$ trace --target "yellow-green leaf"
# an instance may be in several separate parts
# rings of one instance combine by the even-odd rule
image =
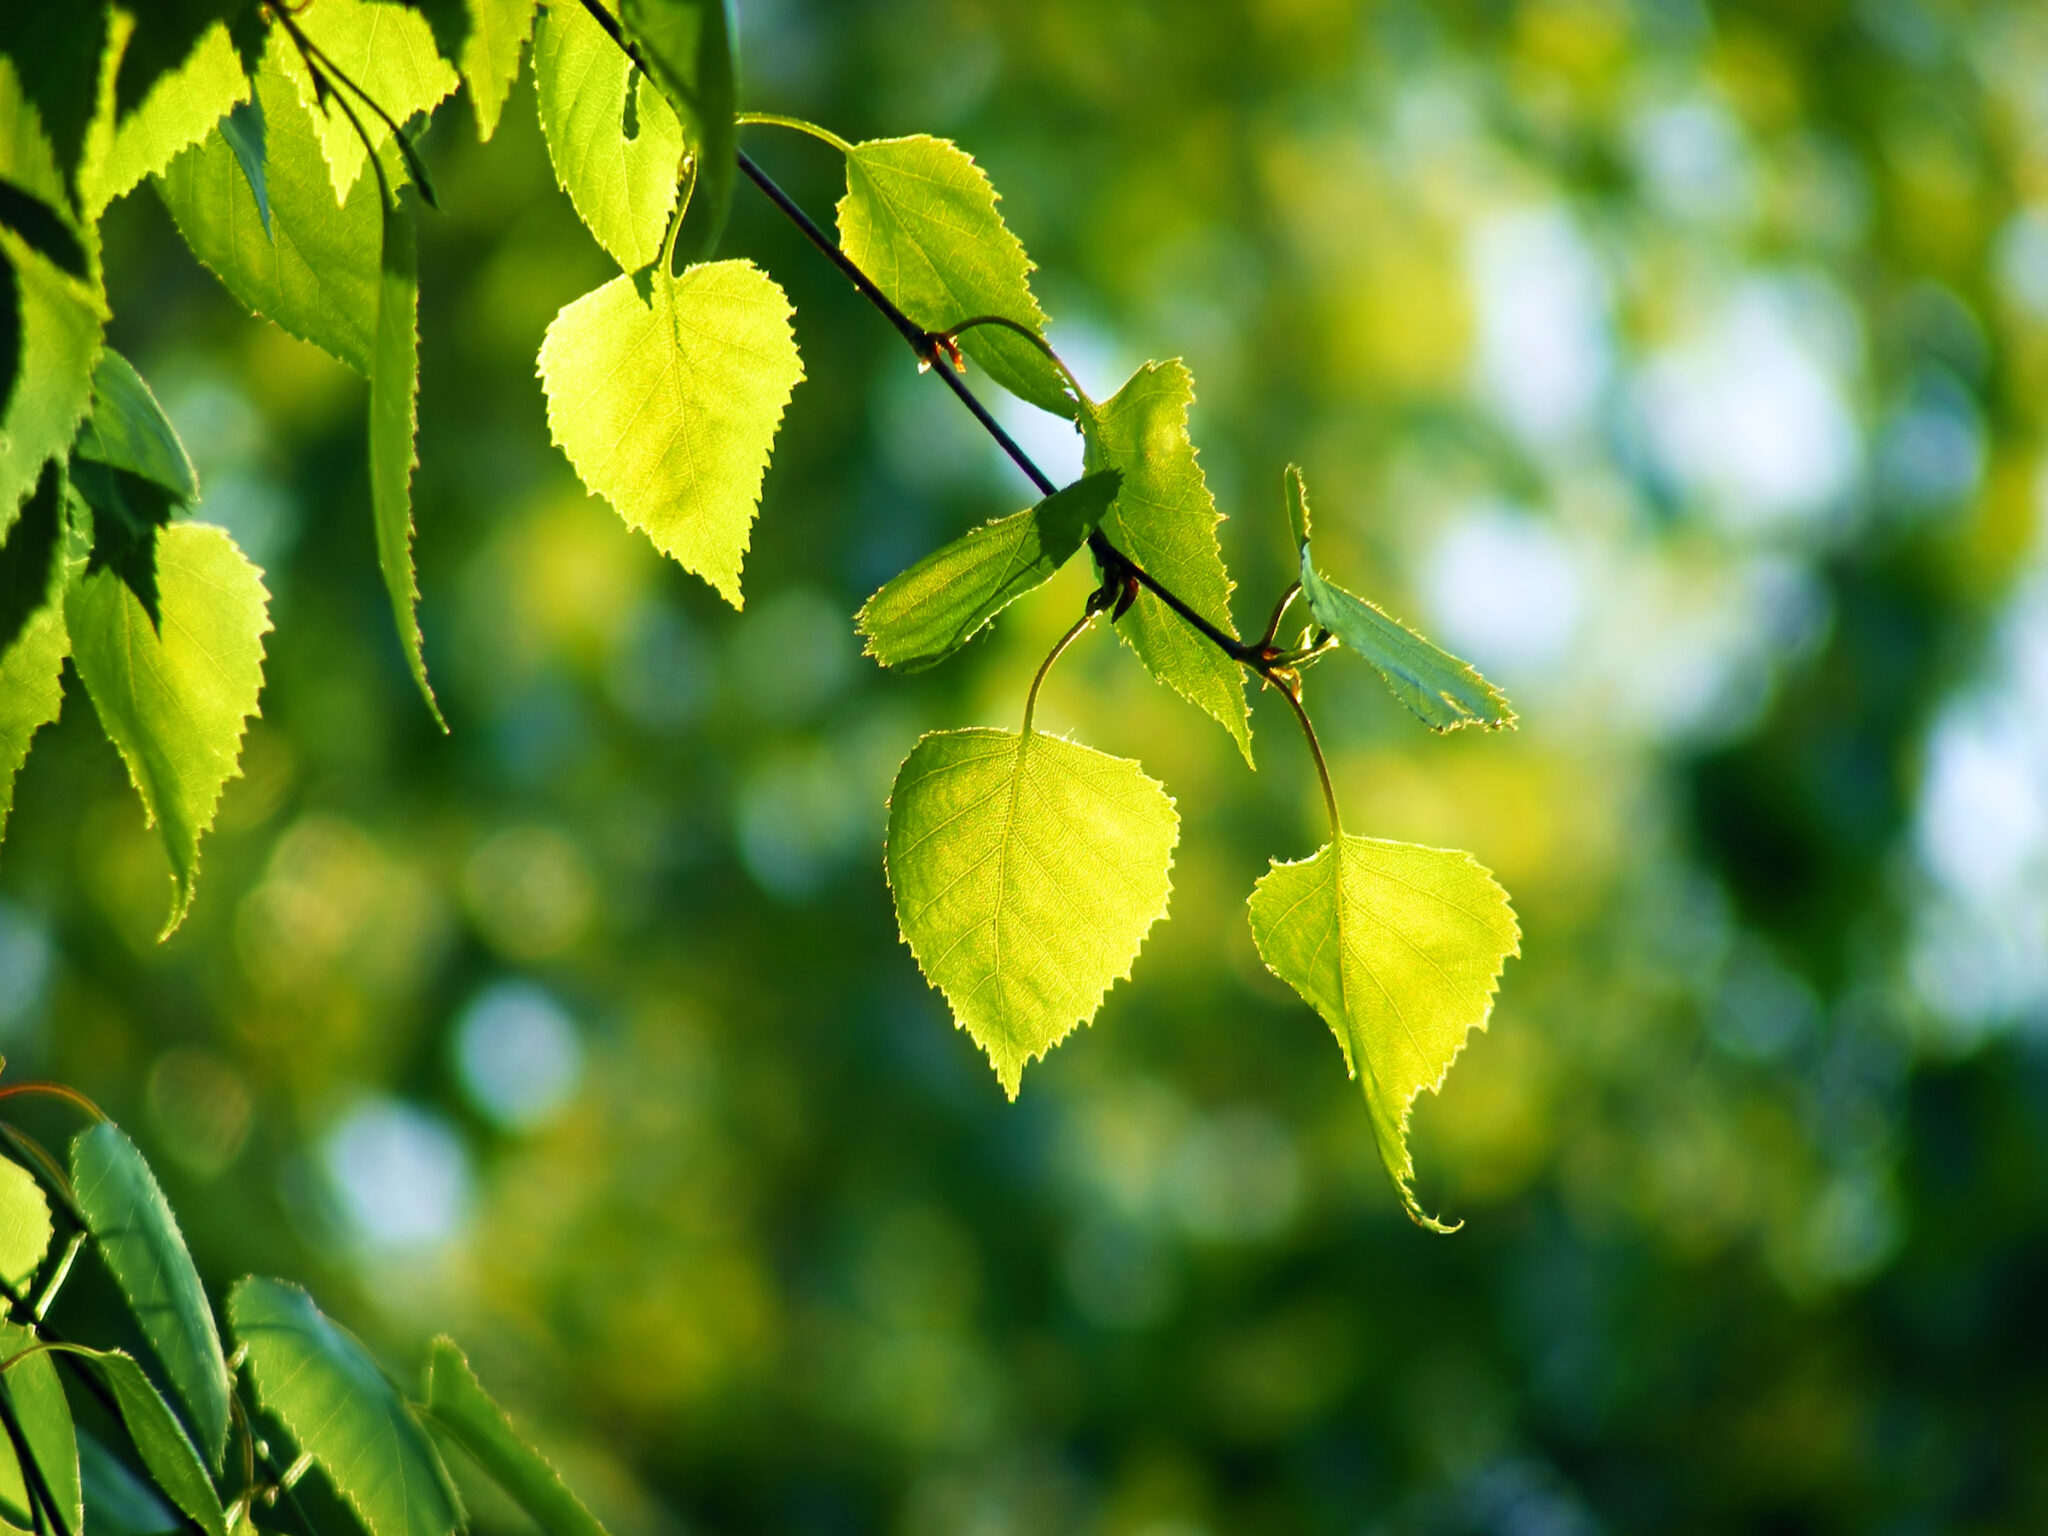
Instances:
[[[55,461],[47,463],[39,484],[0,551],[0,836],[11,813],[15,779],[26,757],[35,732],[58,717],[61,706],[62,664],[70,649],[61,602],[64,560],[59,471]]]
[[[397,633],[411,673],[437,723],[447,729],[427,678],[417,614],[418,592],[412,550],[411,474],[415,464],[416,403],[418,370],[416,237],[410,214],[403,209],[384,209],[380,288],[368,417],[369,463],[376,545]]]
[[[460,70],[469,92],[480,139],[488,142],[495,130],[505,102],[518,75],[521,52],[534,26],[537,0],[468,0],[469,30],[461,45]]]
[[[201,141],[234,106],[249,99],[251,90],[224,22],[214,22],[181,65],[159,76],[136,109],[119,122],[106,155],[96,169],[86,196],[87,214],[96,220],[110,204],[134,188],[147,176],[161,174],[180,151]]]
[[[689,204],[677,242],[682,259],[697,260],[713,253],[727,220],[736,169],[736,85],[730,0],[621,0],[621,16],[639,54],[680,122],[691,165]]]
[[[1045,734],[976,729],[926,735],[899,769],[889,805],[887,868],[901,932],[928,979],[946,995],[956,1020],[986,1051],[1006,1092],[1014,1099],[1024,1067],[1094,1016],[1109,987],[1128,973],[1149,929],[1165,914],[1178,821],[1171,797],[1135,763]]]
[[[329,61],[401,126],[417,113],[427,112],[458,87],[455,70],[439,56],[428,19],[410,6],[375,0],[319,0],[294,12],[298,26]],[[334,203],[343,206],[366,167],[366,151],[357,123],[379,151],[391,141],[391,129],[352,92],[346,97],[356,121],[334,99],[348,87],[336,85],[325,108],[319,103],[313,77],[296,47],[284,46],[270,55],[295,86],[301,102],[312,115],[321,150],[329,169]]]
[[[9,1159],[0,1159],[0,1277],[16,1295],[26,1296],[36,1272],[47,1253],[53,1233],[50,1207],[41,1185],[28,1169]]]
[[[1485,1027],[1505,957],[1519,953],[1519,929],[1504,890],[1468,854],[1344,834],[1303,862],[1275,863],[1257,883],[1249,902],[1252,933],[1264,963],[1312,1004],[1336,1034],[1351,1073],[1361,1083],[1380,1156],[1411,1218],[1431,1230],[1452,1231],[1421,1210],[1412,1192],[1413,1164],[1406,1142],[1409,1109],[1420,1090],[1436,1091],[1472,1029]]]

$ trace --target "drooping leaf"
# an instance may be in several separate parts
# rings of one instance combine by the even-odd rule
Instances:
[[[986,1051],[1006,1092],[1014,1099],[1025,1066],[1093,1017],[1109,987],[1128,973],[1147,933],[1166,910],[1178,820],[1170,796],[1135,763],[1045,734],[976,729],[925,735],[898,772],[889,807],[887,866],[900,930],[928,979],[946,995],[956,1020]]]
[[[71,1151],[72,1177],[78,1203],[107,1269],[127,1301],[185,1408],[208,1462],[220,1467],[229,1419],[230,1380],[214,1318],[177,1222],[146,1160],[116,1124],[103,1121],[74,1138]]]
[[[153,627],[161,627],[162,614],[157,561],[157,538],[182,503],[157,481],[79,457],[71,464],[71,483],[78,496],[91,510],[92,537],[87,572],[111,571],[127,586]]]
[[[386,210],[375,359],[370,381],[369,464],[377,548],[400,642],[413,677],[437,723],[447,729],[426,676],[417,611],[418,592],[412,552],[413,530],[410,497],[411,472],[416,463],[415,449],[418,342],[416,320],[418,291],[415,234],[410,214],[402,209]]]
[[[551,5],[544,11],[535,33],[533,64],[539,114],[555,175],[586,227],[623,271],[633,272],[649,265],[659,252],[676,199],[679,164],[685,148],[682,126],[655,82],[642,75],[581,5]]]
[[[1412,1193],[1413,1164],[1406,1142],[1409,1109],[1420,1090],[1437,1090],[1472,1028],[1485,1027],[1505,957],[1519,953],[1519,930],[1505,891],[1466,853],[1345,835],[1302,862],[1275,863],[1256,885],[1249,902],[1251,928],[1263,961],[1311,1004],[1335,1032],[1350,1070],[1363,1088],[1379,1154],[1412,1220],[1435,1231],[1453,1231],[1422,1211]]]
[[[110,204],[130,191],[146,177],[161,173],[178,152],[201,141],[238,103],[248,102],[251,90],[224,21],[213,21],[181,64],[158,77],[136,109],[117,124],[106,156],[95,170],[85,203],[88,217],[97,219]]]
[[[46,1352],[18,1360],[0,1379],[0,1388],[22,1433],[29,1455],[68,1532],[80,1536],[83,1519],[82,1495],[76,1437],[71,1412],[55,1367]],[[22,1529],[36,1529],[28,1504],[31,1471],[23,1466],[11,1434],[0,1434],[0,1517]],[[11,1358],[37,1343],[35,1333],[26,1326],[0,1320],[0,1359]]]
[[[274,66],[280,45],[276,33],[254,86],[265,124],[265,177],[270,213],[268,227],[234,152],[218,131],[176,157],[157,184],[187,244],[247,309],[320,348],[365,376],[371,374],[378,312],[384,213],[373,177],[358,182],[344,207],[336,208],[311,117]]]
[[[1234,586],[1224,566],[1215,528],[1220,519],[1186,427],[1193,380],[1183,364],[1176,360],[1142,367],[1110,401],[1082,409],[1088,469],[1121,469],[1123,488],[1100,525],[1112,544],[1223,632],[1237,637],[1228,601]],[[1147,590],[1142,592],[1116,627],[1152,673],[1219,721],[1238,743],[1248,765],[1252,760],[1248,709],[1239,666]]]
[[[85,1358],[104,1383],[141,1459],[159,1488],[209,1536],[228,1536],[223,1508],[195,1447],[172,1410],[134,1358],[122,1351],[102,1351],[67,1345],[71,1352]]]
[[[1012,601],[1050,579],[1079,548],[1102,517],[1121,480],[1116,470],[1089,476],[1045,498],[1034,507],[978,528],[927,556],[891,580],[870,598],[855,621],[867,641],[866,652],[884,665],[910,672],[925,670],[952,656]]]
[[[392,133],[383,116],[364,103],[364,94],[401,127],[416,113],[428,112],[459,86],[455,70],[439,56],[428,20],[412,7],[379,0],[321,0],[294,13],[299,28],[337,72],[361,88],[361,96],[342,85],[334,85],[324,106],[306,61],[295,46],[278,47],[270,56],[296,88],[300,102],[311,114],[320,148],[329,169],[335,204],[344,205],[367,165],[367,153],[357,123],[379,151],[391,143]],[[344,93],[355,122],[336,98]]]
[[[686,262],[710,256],[727,220],[736,168],[736,88],[733,39],[727,0],[622,0],[622,18],[652,76],[680,122],[685,146],[692,159],[692,191],[677,249]]]
[[[1304,483],[1299,470],[1290,465],[1285,476],[1290,523],[1298,543],[1302,589],[1317,622],[1337,636],[1343,645],[1372,664],[1404,706],[1440,734],[1474,723],[1488,729],[1513,728],[1517,718],[1505,695],[1466,662],[1431,644],[1416,631],[1319,575],[1311,558],[1309,538],[1310,519]]]
[[[262,679],[262,636],[270,627],[262,578],[221,529],[182,521],[160,531],[155,544],[162,622],[154,625],[129,587],[113,572],[90,573],[75,581],[65,597],[74,664],[106,731],[123,756],[150,822],[158,827],[172,866],[173,899],[164,937],[182,922],[197,883],[200,837],[210,827],[225,781],[235,774],[245,720],[255,712]]]
[[[469,29],[459,51],[460,72],[468,88],[480,140],[488,141],[495,130],[505,102],[518,75],[521,52],[534,26],[537,0],[468,0]]]
[[[93,375],[91,416],[81,429],[74,451],[75,456],[150,479],[173,493],[181,502],[195,502],[199,493],[198,478],[183,444],[146,382],[120,353],[106,346]]]
[[[548,328],[539,359],[551,431],[584,482],[683,566],[703,577],[737,608],[741,605],[740,571],[773,439],[802,366],[789,325],[790,305],[781,288],[748,261],[725,261],[691,267],[674,279],[657,270],[637,278],[623,276],[565,306]]]
[[[847,193],[838,206],[839,234],[845,252],[912,321],[929,331],[946,331],[968,319],[995,314],[1042,334],[1046,319],[1029,287],[1032,264],[996,209],[997,194],[976,161],[948,140],[916,135],[854,144],[847,154]],[[1000,326],[979,326],[960,337],[960,346],[1002,387],[1049,412],[1071,417],[1075,405],[1058,370],[1032,342]]]
[[[15,780],[37,731],[57,718],[61,708],[62,665],[70,647],[62,609],[63,537],[58,466],[51,460],[21,519],[0,549],[0,837],[11,813]]]
[[[607,1536],[605,1529],[589,1512],[546,1459],[520,1437],[503,1408],[485,1392],[458,1346],[444,1335],[433,1342],[425,1375],[425,1406],[432,1417],[535,1522],[547,1536]]]
[[[398,1392],[354,1337],[328,1319],[301,1288],[274,1280],[249,1276],[236,1284],[227,1303],[232,1335],[248,1352],[249,1367],[261,1405],[280,1420],[303,1452],[309,1453],[374,1536],[450,1536],[462,1519],[456,1496],[436,1450]]]
[[[218,132],[234,153],[255,203],[266,238],[273,238],[267,180],[266,127],[261,101],[252,88],[249,98],[235,107],[218,124]]]
[[[129,1469],[114,1453],[88,1432],[80,1429],[77,1434],[85,1515],[92,1536],[170,1536],[187,1528],[180,1514],[159,1496],[154,1487]]]
[[[39,1182],[29,1170],[10,1159],[0,1159],[0,1277],[14,1294],[27,1297],[33,1277],[47,1253],[53,1232],[49,1203]]]

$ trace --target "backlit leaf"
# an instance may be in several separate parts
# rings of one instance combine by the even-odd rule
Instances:
[[[1251,930],[1264,963],[1314,1007],[1335,1032],[1351,1072],[1363,1088],[1379,1154],[1412,1220],[1435,1231],[1453,1231],[1422,1211],[1412,1193],[1413,1164],[1406,1142],[1409,1109],[1420,1090],[1437,1090],[1472,1028],[1486,1025],[1504,959],[1519,952],[1519,930],[1506,893],[1468,854],[1345,834],[1303,862],[1275,863],[1257,883],[1249,902]]]
[[[178,1224],[150,1168],[132,1142],[112,1122],[101,1122],[74,1138],[71,1151],[72,1177],[78,1203],[105,1265],[130,1306],[184,1406],[209,1464],[220,1467],[228,1428],[230,1382],[215,1321]]]
[[[40,1183],[28,1169],[9,1159],[0,1159],[0,1277],[15,1294],[27,1297],[34,1275],[47,1253],[53,1232],[50,1208]]]
[[[332,65],[402,127],[416,113],[427,112],[458,87],[455,70],[439,56],[428,20],[412,7],[378,0],[320,0],[293,12],[299,27]],[[327,106],[320,105],[313,77],[296,47],[286,44],[269,55],[296,88],[300,101],[312,115],[321,151],[329,168],[334,202],[343,205],[366,167],[367,155],[357,123],[378,150],[391,143],[391,131],[381,116],[345,86],[335,85]],[[337,98],[345,99],[355,118],[353,124]]]
[[[164,937],[182,922],[197,883],[200,837],[210,827],[223,785],[235,774],[245,720],[255,712],[262,679],[262,636],[270,627],[262,578],[222,530],[202,524],[176,523],[157,534],[155,558],[162,623],[156,624],[119,574],[105,570],[84,575],[66,593],[66,615],[75,665],[109,738],[121,752],[149,819],[160,831],[172,868],[173,897]]]
[[[62,666],[70,648],[62,607],[63,539],[58,468],[52,460],[20,519],[0,550],[0,836],[4,834],[12,806],[15,781],[36,732],[59,717],[62,700]]]
[[[996,209],[997,194],[975,160],[948,140],[916,135],[857,144],[847,152],[847,192],[838,207],[839,234],[844,251],[911,320],[928,331],[946,331],[971,318],[996,314],[1042,334],[1046,320],[1029,288],[1032,264]],[[1033,343],[1003,327],[981,326],[960,337],[960,346],[1002,387],[1054,414],[1071,417],[1075,405],[1058,370]]]
[[[1100,525],[1112,544],[1226,634],[1237,637],[1228,601],[1234,585],[1226,572],[1215,529],[1220,519],[1186,427],[1194,387],[1186,367],[1177,360],[1146,365],[1107,403],[1082,408],[1088,469],[1116,468],[1124,474],[1122,489]],[[1154,675],[1216,718],[1238,743],[1248,765],[1252,760],[1248,711],[1240,666],[1146,590],[1115,627]]]
[[[386,209],[382,275],[368,417],[370,481],[379,560],[401,645],[416,683],[436,721],[446,728],[426,675],[417,615],[418,592],[412,551],[411,474],[414,467],[418,367],[416,238],[410,214],[400,209]]]
[[[871,655],[884,665],[912,672],[930,668],[954,654],[1011,602],[1046,581],[1080,548],[1116,493],[1120,477],[1113,470],[1088,477],[1040,501],[1036,506],[978,528],[927,556],[884,585],[861,610],[856,622]]]
[[[1109,987],[1128,973],[1150,927],[1165,914],[1178,821],[1170,796],[1135,763],[1039,732],[979,729],[926,735],[901,766],[891,795],[886,863],[900,929],[927,978],[945,994],[957,1021],[987,1052],[1008,1095],[1016,1097],[1023,1068],[1095,1014]]]
[[[53,163],[66,185],[83,152],[87,132],[98,104],[103,55],[109,38],[109,7],[84,0],[31,0],[28,4],[10,6],[3,43],[18,72],[28,100],[33,103],[51,148]]]
[[[692,158],[692,192],[677,248],[682,259],[694,260],[711,255],[725,226],[736,171],[735,72],[728,0],[624,0],[621,9],[626,28],[681,125],[684,143]]]
[[[608,1536],[605,1531],[542,1455],[520,1437],[504,1410],[485,1392],[456,1343],[444,1336],[433,1341],[425,1377],[425,1406],[436,1424],[445,1429],[549,1536]]]
[[[1317,622],[1374,666],[1403,705],[1439,733],[1474,724],[1490,729],[1513,728],[1517,719],[1505,695],[1464,661],[1436,647],[1411,628],[1322,577],[1312,563],[1309,541],[1310,522],[1305,487],[1299,470],[1290,466],[1285,475],[1290,524],[1298,541],[1302,589]]]
[[[480,139],[488,141],[495,130],[505,102],[518,75],[521,52],[533,28],[538,0],[468,0],[469,30],[461,45],[459,68],[469,92]]]
[[[187,503],[198,499],[198,478],[183,444],[146,382],[120,353],[107,346],[93,374],[91,415],[80,431],[74,451],[75,456],[151,479]]]
[[[166,1402],[134,1359],[121,1351],[74,1350],[89,1361],[111,1393],[120,1416],[137,1451],[158,1487],[208,1535],[226,1536],[227,1526],[221,1503],[192,1442]]]
[[[580,4],[548,6],[536,28],[533,63],[540,118],[556,177],[585,225],[615,262],[628,273],[648,266],[658,254],[676,201],[678,170],[685,146],[682,126],[657,85],[641,73]]]
[[[272,238],[267,172],[266,126],[261,101],[252,88],[249,98],[235,107],[218,124],[219,133],[233,151],[255,203],[266,238]]]
[[[366,1525],[371,1536],[450,1536],[462,1519],[456,1496],[434,1446],[397,1391],[356,1339],[327,1318],[301,1288],[274,1280],[249,1276],[234,1286],[227,1309],[234,1339],[248,1349],[248,1364],[261,1405],[282,1422],[301,1450],[309,1454]]]
[[[159,76],[137,108],[119,122],[104,160],[96,167],[86,201],[87,216],[97,219],[107,206],[137,186],[145,177],[162,173],[178,152],[201,141],[237,103],[248,101],[251,91],[224,22],[214,22],[179,67]]]
[[[0,1385],[19,1424],[30,1455],[68,1530],[78,1536],[84,1518],[76,1436],[69,1405],[54,1365],[46,1352],[17,1361],[0,1380]],[[11,1436],[0,1432],[0,1517],[25,1531],[38,1528],[28,1509],[28,1480]],[[32,1329],[10,1322],[0,1322],[0,1359],[12,1357],[38,1342]]]
[[[741,605],[740,572],[773,439],[802,366],[789,325],[790,305],[781,288],[748,261],[726,261],[690,267],[674,279],[659,271],[620,277],[566,306],[549,326],[539,357],[551,431],[584,482],[683,566],[703,577],[736,607]]]

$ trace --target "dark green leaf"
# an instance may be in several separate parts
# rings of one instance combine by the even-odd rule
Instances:
[[[227,1528],[222,1506],[197,1452],[174,1413],[134,1359],[121,1351],[79,1351],[92,1365],[108,1387],[137,1452],[159,1488],[209,1536],[226,1536]]]
[[[54,1365],[46,1352],[21,1359],[8,1369],[0,1386],[46,1491],[56,1501],[58,1517],[74,1536],[82,1530],[83,1514],[78,1452],[70,1409]],[[11,1433],[0,1437],[0,1515],[18,1526],[33,1529],[27,1497],[34,1473],[22,1464]],[[38,1342],[31,1329],[11,1322],[0,1322],[0,1359],[11,1358]]]
[[[62,476],[59,462],[50,459],[6,542],[0,545],[0,656],[5,656],[38,614],[47,610],[59,591],[62,569],[63,522],[61,490]]]
[[[236,106],[218,125],[219,132],[234,154],[256,206],[266,238],[274,240],[266,175],[265,121],[261,101],[253,90],[248,100]]]
[[[29,0],[10,7],[5,46],[14,63],[24,95],[35,105],[63,181],[68,189],[82,153],[87,129],[98,105],[102,60],[109,34],[109,7],[104,0]]]
[[[89,280],[88,262],[85,248],[65,217],[51,204],[9,181],[0,178],[0,223],[18,235],[33,250],[70,275],[84,281]]]
[[[415,233],[410,214],[400,208],[385,210],[382,268],[368,419],[370,481],[377,548],[400,642],[413,677],[437,723],[447,730],[426,675],[417,612],[418,593],[412,551],[411,473],[416,463],[415,447],[418,344],[416,317],[418,291]]]
[[[623,0],[623,20],[651,74],[681,122],[685,144],[694,162],[694,185],[676,249],[685,262],[705,257],[715,248],[727,220],[736,168],[736,87],[732,29],[725,0]]]
[[[135,1474],[94,1436],[82,1430],[77,1433],[86,1521],[93,1536],[171,1536],[186,1529],[183,1519],[150,1485]]]
[[[4,420],[26,360],[23,348],[22,311],[22,293],[13,262],[4,247],[0,245],[0,420]]]
[[[157,539],[180,504],[163,486],[142,476],[79,458],[72,465],[72,486],[92,512],[92,542],[87,572],[112,571],[134,596],[152,628],[161,630],[162,618]]]
[[[60,598],[64,569],[64,533],[58,464],[52,460],[0,553],[0,671],[0,835],[11,812],[14,782],[36,732],[57,717],[61,707],[62,666],[70,645]]]
[[[426,1407],[434,1420],[471,1455],[491,1478],[550,1536],[608,1536],[603,1526],[593,1517],[543,1456],[520,1437],[504,1410],[484,1391],[458,1346],[445,1335],[432,1343],[425,1378]]]
[[[92,414],[81,430],[74,452],[81,458],[151,479],[188,504],[199,497],[197,474],[181,441],[146,382],[122,355],[107,346],[94,372]]]

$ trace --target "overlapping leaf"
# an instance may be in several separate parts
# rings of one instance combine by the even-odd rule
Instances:
[[[84,1357],[102,1379],[142,1461],[160,1489],[209,1536],[228,1536],[223,1508],[191,1439],[137,1362],[124,1352],[87,1350],[73,1347],[72,1352]]]
[[[548,1536],[608,1536],[605,1531],[545,1458],[519,1436],[505,1411],[483,1389],[458,1346],[444,1335],[433,1342],[425,1375],[425,1405],[434,1422],[455,1439]]]
[[[505,102],[518,75],[521,53],[534,25],[537,0],[468,0],[469,29],[460,49],[459,69],[468,90],[480,140],[488,141],[494,133]]]
[[[47,462],[38,485],[0,551],[0,834],[4,834],[12,806],[15,779],[37,730],[57,718],[61,707],[61,667],[70,647],[61,602],[64,571],[63,528],[59,470],[55,460]]]
[[[1466,853],[1343,834],[1305,861],[1274,864],[1258,882],[1250,899],[1250,923],[1262,960],[1319,1012],[1337,1036],[1349,1069],[1363,1089],[1380,1156],[1412,1220],[1435,1231],[1451,1230],[1422,1211],[1412,1192],[1413,1164],[1406,1142],[1409,1109],[1420,1090],[1436,1091],[1472,1028],[1485,1026],[1504,959],[1519,952],[1519,931],[1506,892]]]
[[[385,209],[379,302],[368,415],[369,463],[375,531],[380,564],[401,645],[413,677],[436,721],[447,729],[427,679],[417,612],[418,592],[412,552],[411,473],[416,463],[415,448],[418,345],[416,318],[418,291],[415,234],[409,213],[400,209]]]
[[[712,584],[735,608],[741,605],[740,572],[772,442],[802,366],[789,325],[789,300],[772,280],[745,260],[692,266],[675,279],[658,270],[615,280],[566,306],[549,326],[539,357],[551,431],[584,482],[665,552]]]
[[[1517,719],[1505,695],[1467,663],[1431,644],[1416,631],[1324,578],[1315,568],[1310,554],[1310,517],[1303,479],[1298,468],[1288,467],[1285,486],[1290,520],[1298,544],[1302,590],[1318,623],[1374,666],[1403,705],[1439,733],[1474,724],[1490,729],[1512,728]]]
[[[901,932],[927,977],[947,998],[957,1022],[985,1049],[1007,1093],[1015,1098],[1025,1066],[1093,1017],[1110,985],[1127,975],[1148,931],[1166,910],[1178,820],[1170,797],[1133,762],[1045,734],[979,729],[926,735],[898,772],[890,803],[886,863]]]
[[[11,1434],[0,1434],[0,1518],[23,1530],[39,1529],[29,1510],[29,1486],[37,1472],[68,1530],[78,1534],[83,1524],[83,1503],[76,1435],[68,1402],[52,1361],[45,1352],[19,1359],[0,1379],[0,1390],[25,1442],[33,1468],[24,1467]],[[12,1358],[38,1342],[31,1328],[0,1320],[0,1359]]]
[[[26,1296],[35,1273],[46,1256],[53,1233],[50,1206],[40,1184],[29,1170],[9,1159],[0,1159],[0,1277],[16,1295]]]
[[[176,1536],[187,1529],[183,1516],[159,1495],[152,1484],[134,1470],[88,1430],[77,1430],[83,1497],[87,1520],[92,1536]]]
[[[196,501],[199,491],[197,476],[185,447],[150,388],[126,358],[110,347],[104,349],[93,376],[91,417],[81,429],[74,450],[74,456],[142,476],[164,487],[182,502]]]
[[[261,1405],[281,1421],[302,1450],[310,1455],[374,1536],[450,1536],[462,1519],[459,1504],[439,1457],[417,1419],[359,1342],[327,1318],[301,1288],[274,1280],[250,1276],[236,1285],[227,1304],[233,1337],[248,1350],[248,1364]]]
[[[137,186],[145,177],[162,173],[178,152],[201,141],[236,104],[249,100],[250,86],[224,22],[213,22],[181,65],[159,76],[135,110],[120,121],[112,135],[110,147],[94,171],[85,202],[88,216],[97,219],[107,206]]]
[[[1117,490],[1121,475],[1109,470],[1088,477],[1049,496],[1030,509],[990,523],[932,553],[885,584],[864,606],[855,622],[867,641],[866,651],[884,665],[911,672],[931,668],[954,654],[1011,602],[1051,578],[1095,528]]]
[[[165,937],[183,921],[197,882],[200,837],[209,828],[225,781],[235,774],[245,720],[255,712],[262,679],[262,636],[270,628],[262,579],[222,529],[178,522],[157,535],[155,561],[162,621],[155,624],[129,586],[113,571],[90,572],[72,585],[66,596],[66,615],[75,665],[105,729],[123,757],[151,823],[159,828],[172,868],[173,896]]]
[[[727,0],[622,0],[622,17],[642,57],[679,121],[692,164],[690,201],[678,242],[680,257],[690,261],[711,255],[726,223],[736,167],[735,72]]]
[[[848,190],[838,207],[840,241],[847,254],[908,317],[928,331],[946,331],[971,318],[999,315],[1042,335],[1046,319],[1028,285],[1032,264],[996,209],[997,194],[975,160],[948,140],[916,135],[854,144],[846,152]],[[959,345],[1003,387],[1047,411],[1071,417],[1075,405],[1058,370],[1032,342],[1002,327],[982,326],[961,336]]]
[[[533,63],[540,118],[555,174],[586,227],[621,268],[631,273],[649,265],[659,252],[676,199],[679,167],[685,148],[683,127],[657,85],[639,72],[581,5],[548,6],[536,30]]]
[[[127,1301],[185,1407],[210,1464],[220,1466],[229,1419],[230,1381],[213,1315],[179,1227],[150,1168],[132,1142],[112,1122],[101,1122],[74,1138],[71,1151],[72,1176],[77,1202],[106,1266]]]
[[[296,88],[300,101],[311,114],[320,148],[329,169],[334,203],[344,206],[367,164],[363,133],[379,151],[391,143],[391,128],[361,99],[365,95],[401,126],[417,113],[428,112],[460,83],[454,69],[439,56],[428,20],[411,6],[378,0],[321,0],[294,12],[298,27],[341,75],[361,88],[361,96],[349,91],[347,105],[354,113],[354,122],[337,97],[349,87],[336,86],[323,107],[308,65],[295,46],[276,46],[271,58]]]
[[[1192,377],[1178,360],[1146,365],[1107,403],[1082,407],[1088,469],[1116,468],[1124,474],[1121,491],[1100,525],[1112,544],[1226,634],[1237,636],[1228,601],[1233,585],[1225,569],[1215,529],[1220,519],[1186,428],[1193,395]],[[1116,628],[1154,675],[1217,719],[1237,742],[1248,764],[1252,761],[1248,710],[1239,666],[1148,591],[1142,591]]]

